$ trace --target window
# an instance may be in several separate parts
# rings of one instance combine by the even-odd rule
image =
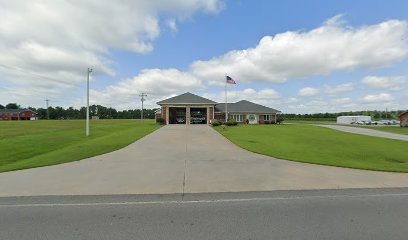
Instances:
[[[232,114],[231,117],[231,119],[235,120],[237,122],[242,122],[242,115],[240,114]]]
[[[264,121],[272,121],[272,115],[264,115]]]

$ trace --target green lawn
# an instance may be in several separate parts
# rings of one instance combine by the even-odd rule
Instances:
[[[229,127],[226,131],[219,127],[214,128],[219,132],[226,137],[239,146],[250,151],[278,158],[302,162],[345,167],[374,170],[402,172],[408,172],[408,142],[346,133],[326,128],[302,124],[284,124],[282,125],[242,125],[235,127]]]
[[[113,151],[124,147],[159,128],[152,120],[139,121],[137,120],[103,120],[91,121],[91,134],[89,138],[85,137],[85,120],[62,120],[60,121],[14,121],[0,122],[0,172],[58,164],[78,160]]]
[[[336,124],[336,121],[324,120],[284,120],[283,124],[284,123],[290,123],[294,124],[292,123],[301,124]]]

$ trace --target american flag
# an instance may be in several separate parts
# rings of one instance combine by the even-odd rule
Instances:
[[[226,83],[231,84],[236,84],[236,83],[230,76],[226,76]]]

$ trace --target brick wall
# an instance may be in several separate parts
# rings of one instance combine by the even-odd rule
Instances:
[[[214,119],[224,122],[225,120],[225,113],[215,113],[214,115]]]
[[[264,122],[264,115],[257,115],[259,116],[258,118],[259,120],[258,119],[259,124],[263,124]]]
[[[29,120],[33,117],[34,119],[36,116],[37,115],[33,112],[29,111],[27,111],[23,112],[19,113],[21,114],[15,113],[0,114],[0,120]]]
[[[165,121],[166,119],[166,107],[162,107],[161,110],[161,116]]]
[[[209,114],[208,119],[211,121],[213,118],[214,112],[214,108],[213,107],[209,107],[208,110],[208,116]]]
[[[408,112],[403,114],[400,116],[400,126],[406,126],[407,123],[408,125]]]

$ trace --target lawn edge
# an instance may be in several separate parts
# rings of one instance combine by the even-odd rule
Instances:
[[[33,169],[43,167],[60,165],[70,163],[82,161],[95,157],[100,156],[105,154],[109,154],[120,150],[132,144],[149,135],[163,127],[162,125],[159,125],[159,127],[151,132],[143,136],[142,136],[134,141],[129,143],[122,147],[114,150],[95,155],[73,160],[60,163],[49,164],[40,166],[25,167],[8,170],[2,171],[4,170],[0,170],[0,174],[2,173],[20,171],[29,169]],[[77,143],[56,150],[50,151],[53,152],[58,151],[65,148],[70,147],[77,145],[79,144]],[[94,140],[110,136],[111,135],[116,134],[114,133],[111,134],[103,136],[101,136],[91,140]],[[38,155],[30,158],[21,160],[21,161],[28,160],[35,157],[38,157],[45,154],[45,153]],[[47,152],[46,154],[50,153],[51,152]]]
[[[215,127],[210,126],[211,128],[223,137],[236,146],[247,151],[264,156],[270,157],[276,159],[276,160],[285,161],[297,162],[307,164],[311,164],[324,166],[337,167],[341,168],[359,170],[370,171],[390,173],[407,174],[408,170],[407,171],[387,170],[373,169],[367,168],[363,168],[348,166],[344,166],[332,164],[316,163],[299,160],[280,158],[262,153],[248,149],[235,143],[228,138],[222,134],[217,130],[213,128]],[[350,133],[339,131],[346,134],[352,134],[354,133]],[[393,139],[389,139],[392,140],[398,141],[399,140]],[[367,136],[370,137],[375,137],[373,136]],[[336,131],[337,130],[331,129],[332,130]],[[318,127],[320,126],[316,126],[314,127]],[[360,134],[356,134],[354,135],[358,135]],[[363,135],[366,136],[368,135]]]

